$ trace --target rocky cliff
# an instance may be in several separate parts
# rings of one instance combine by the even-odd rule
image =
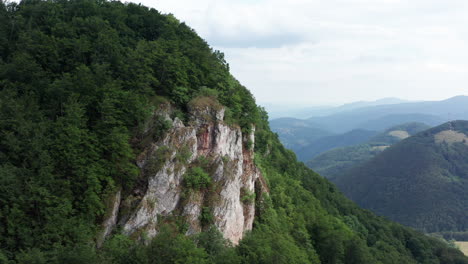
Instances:
[[[243,133],[240,127],[223,122],[225,109],[211,98],[198,98],[189,105],[189,120],[186,125],[177,117],[171,118],[171,110],[169,105],[162,105],[155,113],[153,120],[162,120],[169,126],[166,132],[157,139],[147,142],[137,160],[143,179],[139,185],[126,197],[117,192],[113,202],[112,211],[104,223],[103,239],[117,226],[121,226],[124,233],[138,239],[144,237],[151,238],[158,234],[158,225],[165,221],[173,221],[183,225],[188,235],[198,233],[205,227],[215,225],[227,240],[236,245],[246,232],[252,229],[255,215],[255,205],[268,190],[265,182],[259,170],[253,162],[254,154],[253,149],[255,140],[254,136],[255,128],[251,129],[249,133]],[[146,137],[152,134],[157,122],[150,122],[144,133]]]

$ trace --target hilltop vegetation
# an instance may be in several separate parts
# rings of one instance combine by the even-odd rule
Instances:
[[[0,3],[0,262],[5,263],[370,263],[468,263],[468,259],[448,244],[386,220],[358,207],[339,193],[335,186],[297,161],[294,154],[283,147],[275,134],[269,130],[267,113],[257,106],[250,92],[230,75],[229,66],[220,52],[214,51],[190,28],[173,17],[139,5],[94,0],[48,1],[28,0],[17,3]],[[175,114],[186,123],[187,103],[198,95],[210,95],[227,107],[226,123],[238,125],[247,131],[253,123],[256,127],[255,162],[261,169],[270,186],[270,195],[260,202],[253,231],[246,236],[237,247],[231,247],[214,228],[207,226],[201,234],[185,237],[184,223],[177,219],[164,219],[157,237],[145,244],[124,235],[118,230],[98,249],[95,241],[108,206],[109,196],[118,189],[128,193],[141,179],[135,161],[138,150],[146,141],[140,135],[149,116],[162,102],[169,103],[176,109]],[[158,138],[168,130],[168,124],[162,120],[156,120],[152,137]],[[193,171],[194,175],[208,181],[202,171]],[[203,215],[205,222],[209,224],[210,215]]]
[[[427,232],[460,231],[467,231],[468,207],[468,200],[466,193],[468,186],[468,147],[466,136],[468,129],[468,121],[454,121],[420,133],[404,140],[394,145],[372,159],[342,175],[333,179],[342,191],[349,197],[362,206],[391,219]]]

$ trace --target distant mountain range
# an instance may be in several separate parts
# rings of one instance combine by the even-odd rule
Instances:
[[[405,123],[418,122],[426,124],[430,126],[436,126],[448,121],[458,119],[468,119],[468,96],[457,96],[446,100],[440,101],[408,102],[402,103],[397,99],[384,99],[373,102],[358,102],[334,108],[334,114],[323,116],[315,116],[307,119],[291,118],[280,118],[271,120],[270,125],[273,131],[277,133],[285,146],[293,150],[304,161],[311,159],[312,157],[330,149],[322,146],[327,145],[331,147],[342,147],[347,145],[343,143],[343,138],[348,138],[346,134],[353,130],[362,131],[367,131],[361,136],[362,142],[366,141],[366,133],[373,131],[381,132],[391,127]],[[324,139],[324,137],[338,136],[334,138],[341,142],[331,143],[317,142],[323,140],[328,141],[332,138]],[[358,144],[357,141],[349,140],[349,145]],[[358,138],[355,133],[352,138]],[[310,145],[310,149],[305,148]]]
[[[332,179],[345,194],[361,206],[400,223],[428,232],[453,231],[468,231],[468,121],[453,121],[422,132],[403,140],[388,148],[367,162],[345,173],[336,175]]]
[[[352,110],[364,107],[393,104],[405,103],[410,101],[394,98],[384,98],[374,101],[362,101],[354,102],[338,106],[314,106],[310,107],[302,106],[296,106],[280,104],[270,103],[264,104],[264,106],[268,112],[270,119],[274,119],[286,117],[291,117],[295,118],[304,119],[312,117],[322,116],[326,116],[338,113]]]
[[[407,122],[422,122],[431,125],[438,125],[442,122],[459,119],[468,119],[468,96],[459,96],[441,101],[436,101],[416,102],[375,106],[360,108],[324,117],[313,117],[306,120],[313,126],[317,127],[337,133],[342,133],[356,128],[371,130],[382,130],[392,126]]]
[[[331,149],[321,154],[314,157],[305,164],[321,175],[327,178],[333,178],[343,174],[349,170],[369,160],[390,146],[410,136],[422,131],[431,128],[427,125],[422,123],[406,123],[388,129],[384,132],[372,137],[365,143],[344,147]]]

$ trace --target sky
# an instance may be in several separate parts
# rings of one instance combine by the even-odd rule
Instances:
[[[319,105],[338,104],[356,101],[393,97],[409,100],[441,100],[457,95],[468,95],[468,1],[464,0],[196,0],[144,0],[135,2],[152,7],[164,13],[171,13],[191,27],[214,48],[224,53],[234,76],[253,93],[259,103],[272,103],[290,105]]]

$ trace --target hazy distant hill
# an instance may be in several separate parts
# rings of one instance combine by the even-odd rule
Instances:
[[[329,136],[334,135],[331,132],[315,127],[310,123],[304,120],[291,118],[281,118],[270,121],[270,125],[273,131],[277,133],[281,141],[285,147],[290,149],[294,151],[297,151],[301,149],[305,146],[318,139]]]
[[[350,146],[332,149],[314,157],[305,164],[323,176],[328,178],[332,178],[341,175],[350,169],[369,160],[384,150],[391,145],[419,132],[431,128],[427,125],[422,123],[407,123],[392,127],[368,140],[366,143]]]
[[[360,205],[393,220],[428,232],[449,231],[468,231],[468,121],[453,121],[417,134],[402,141],[390,147],[369,161],[351,170],[342,176],[332,179],[345,194]]]
[[[264,104],[265,109],[268,111],[270,119],[274,119],[286,117],[301,118],[307,118],[319,116],[326,116],[334,114],[359,108],[379,105],[404,103],[408,101],[397,98],[384,98],[374,101],[362,101],[354,102],[338,106],[299,106],[282,104],[268,103]]]
[[[381,131],[388,128],[388,127],[397,126],[404,123],[410,123],[414,122],[427,124],[431,126],[436,126],[448,121],[445,118],[434,115],[420,114],[395,114],[391,115],[387,115],[376,119],[366,121],[366,122],[357,125],[358,127],[373,130]]]
[[[468,96],[459,96],[441,101],[435,101],[417,102],[387,105],[383,105],[361,108],[325,117],[315,117],[308,119],[309,122],[323,129],[337,133],[341,133],[357,128],[370,130],[379,129],[383,129],[395,125],[407,122],[423,122],[431,126],[438,125],[444,122],[457,119],[468,119]]]
[[[405,123],[416,122],[424,123],[430,126],[436,126],[454,119],[468,119],[468,96],[457,96],[446,100],[440,101],[414,102],[379,105],[353,108],[364,103],[357,103],[341,106],[342,111],[338,113],[326,116],[318,116],[307,119],[287,118],[282,118],[270,120],[270,124],[273,131],[279,134],[281,140],[285,146],[291,149],[301,156],[303,160],[307,160],[320,153],[312,149],[307,151],[305,147],[320,139],[329,136],[346,133],[354,130],[383,131],[390,127]],[[339,144],[334,147],[342,146],[346,146],[346,144]],[[305,154],[301,154],[310,151],[313,155]],[[355,142],[352,144],[357,144],[361,142]],[[347,111],[344,109],[352,109]],[[327,151],[326,147],[323,151]]]
[[[305,146],[296,152],[298,159],[305,162],[326,151],[335,148],[353,145],[362,143],[367,141],[378,133],[377,131],[373,131],[360,129],[356,129],[342,134],[336,135],[320,138]]]
[[[361,108],[368,107],[383,105],[391,105],[396,104],[407,103],[410,101],[399,99],[400,98],[387,97],[389,98],[385,98],[379,99],[375,101],[362,101],[354,102],[342,105],[343,106],[336,107],[334,113],[336,113],[348,111]]]

